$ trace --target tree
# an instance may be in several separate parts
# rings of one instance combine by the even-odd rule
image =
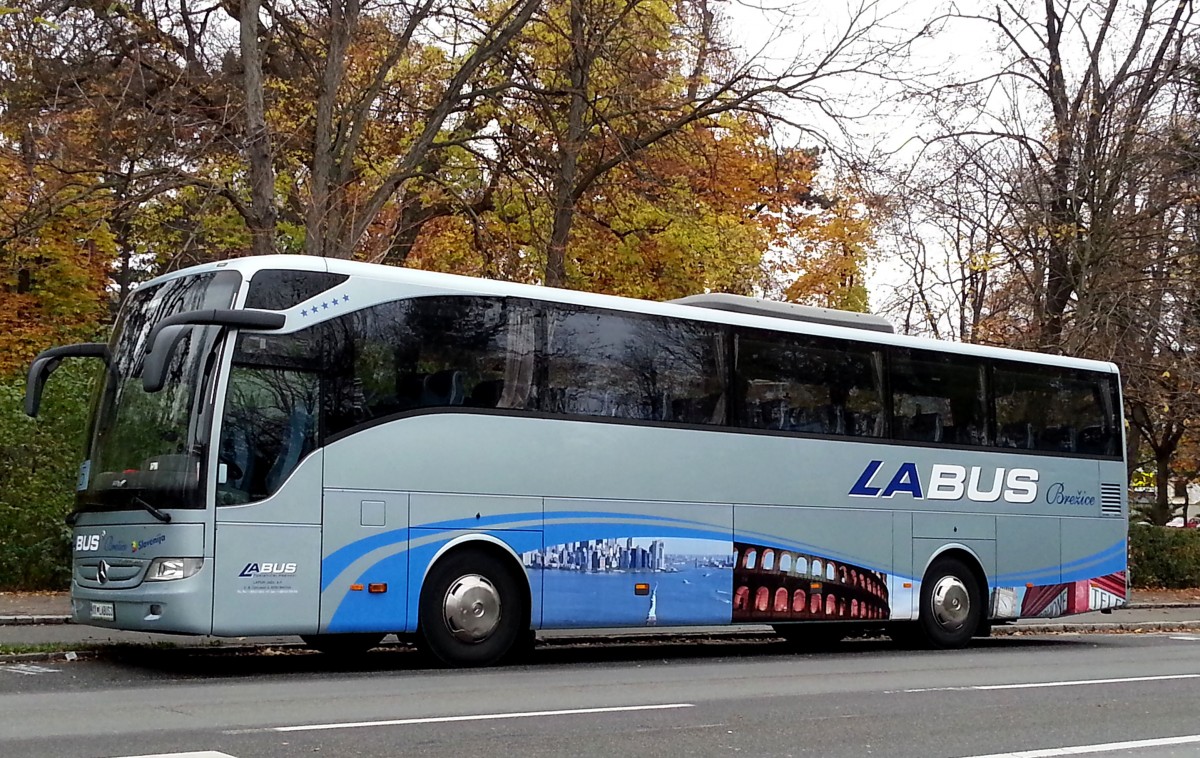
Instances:
[[[761,255],[768,251],[804,258],[803,271],[821,271],[815,254],[829,248],[844,262],[862,259],[862,248],[810,245],[829,227],[850,231],[863,206],[848,200],[837,213],[813,188],[818,154],[794,144],[817,133],[793,118],[787,147],[780,144],[783,107],[835,114],[824,84],[849,75],[878,76],[905,40],[886,39],[870,2],[855,8],[840,34],[768,72],[762,60],[738,56],[721,33],[723,18],[711,0],[508,0],[466,5],[435,0],[383,4],[373,0],[225,0],[218,4],[147,2],[110,5],[39,0],[56,33],[39,35],[18,24],[27,47],[0,52],[0,65],[20,74],[9,83],[11,123],[38,129],[63,114],[87,120],[90,163],[69,168],[44,159],[47,171],[67,172],[78,198],[105,198],[119,260],[114,275],[120,295],[148,274],[241,251],[290,251],[404,264],[419,246],[424,266],[454,267],[459,259],[430,263],[442,240],[471,238],[471,247],[506,239],[523,259],[499,266],[500,252],[484,251],[484,272],[573,286],[630,288],[603,273],[614,262],[634,276],[638,259],[660,266],[666,294],[713,286],[745,291],[762,289]],[[753,205],[740,205],[736,194],[706,186],[696,205],[689,183],[702,180],[715,161],[736,176],[761,179]],[[685,259],[688,244],[714,258],[697,266]],[[808,240],[789,252],[781,229]],[[860,276],[837,274],[851,290]],[[596,233],[622,245],[595,244]]]
[[[1136,8],[1113,0],[1083,5],[1048,0],[1041,3],[1009,2],[980,14],[955,13],[949,22],[982,24],[992,29],[999,44],[1000,65],[980,76],[934,87],[925,92],[937,128],[922,156],[935,179],[913,193],[932,214],[951,252],[948,272],[938,276],[952,287],[960,334],[974,340],[1117,361],[1125,374],[1131,447],[1143,438],[1160,466],[1159,506],[1165,510],[1169,461],[1190,422],[1198,380],[1191,312],[1194,246],[1188,239],[1188,208],[1196,189],[1187,151],[1179,151],[1180,135],[1188,134],[1183,81],[1187,71],[1186,42],[1195,31],[1188,0],[1150,0]],[[928,298],[908,290],[906,310],[921,303],[925,322],[939,320]],[[918,281],[927,281],[932,272],[919,252],[908,259]],[[952,187],[951,202],[931,202],[934,190]]]
[[[580,262],[568,254],[579,209],[601,193],[600,185],[606,176],[661,142],[698,127],[720,129],[725,114],[754,114],[779,124],[781,108],[833,110],[834,105],[823,89],[827,81],[855,73],[867,76],[902,44],[878,39],[872,5],[858,6],[834,41],[820,48],[804,49],[775,72],[769,72],[755,59],[739,60],[720,31],[723,19],[713,4],[703,0],[671,4],[652,0],[565,0],[549,3],[511,53],[510,65],[519,84],[506,93],[505,110],[511,120],[500,127],[513,135],[515,143],[525,146],[514,159],[530,194],[543,194],[551,210],[545,234],[545,284],[570,287]]]

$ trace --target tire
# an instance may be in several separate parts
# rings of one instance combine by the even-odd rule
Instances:
[[[821,650],[830,648],[839,644],[846,637],[846,630],[842,629],[839,624],[821,623],[802,623],[772,625],[775,633],[800,650]]]
[[[345,633],[338,634],[301,635],[301,639],[310,647],[328,655],[340,657],[352,657],[361,655],[380,644],[386,634],[380,633]]]
[[[529,633],[529,596],[523,584],[509,565],[491,553],[475,549],[463,549],[448,554],[437,562],[429,572],[423,585],[419,602],[419,634],[422,638],[422,647],[446,665],[463,667],[493,665],[520,651]]]
[[[961,560],[954,558],[943,558],[935,561],[926,574],[921,586],[921,596],[918,626],[928,647],[943,649],[961,648],[967,645],[983,623],[984,612],[982,591],[973,573]]]

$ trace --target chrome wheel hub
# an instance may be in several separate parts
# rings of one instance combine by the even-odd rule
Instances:
[[[931,595],[931,602],[933,615],[939,626],[949,631],[959,630],[964,625],[970,613],[970,594],[964,583],[955,576],[944,576],[939,579],[934,586]]]
[[[447,627],[456,638],[466,643],[479,643],[489,638],[497,628],[501,619],[501,605],[499,593],[496,588],[487,578],[477,574],[467,574],[452,582],[446,593],[443,604],[443,615]]]

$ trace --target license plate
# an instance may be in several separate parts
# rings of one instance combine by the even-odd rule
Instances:
[[[94,620],[111,621],[115,621],[114,604],[110,602],[91,602],[90,607],[90,618]]]

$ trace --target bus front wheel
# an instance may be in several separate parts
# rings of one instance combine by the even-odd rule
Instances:
[[[464,549],[447,555],[436,563],[427,576],[420,595],[419,622],[423,646],[443,663],[453,666],[484,666],[498,663],[518,649],[528,626],[529,613],[527,596],[511,568],[490,552],[474,549]]]
[[[946,649],[964,647],[976,633],[983,619],[983,610],[982,592],[974,575],[962,561],[956,558],[941,558],[931,566],[922,583],[920,609],[918,625],[926,642],[932,647]]]

